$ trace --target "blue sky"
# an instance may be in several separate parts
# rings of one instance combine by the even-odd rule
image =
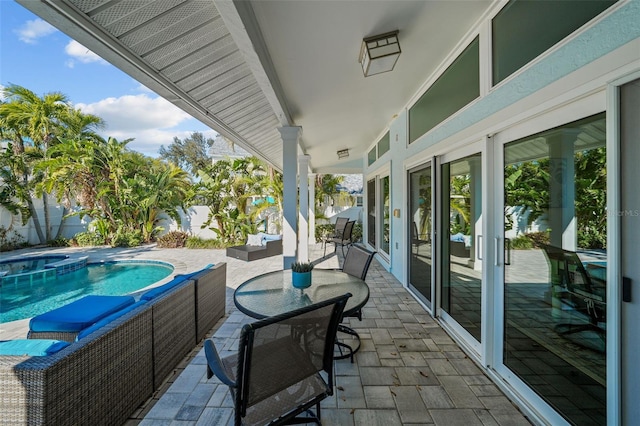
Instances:
[[[100,133],[105,137],[110,136],[120,140],[134,138],[129,147],[146,155],[156,156],[161,145],[168,146],[174,137],[185,138],[194,131],[202,132],[209,137],[216,137],[215,132],[160,97],[121,71],[111,65],[12,0],[0,0],[0,86],[15,84],[22,86],[41,96],[50,92],[60,92],[66,95],[74,106],[103,118],[108,126]]]

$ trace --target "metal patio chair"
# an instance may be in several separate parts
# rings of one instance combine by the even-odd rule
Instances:
[[[344,246],[352,246],[352,234],[353,228],[355,224],[355,221],[348,221],[345,226],[341,235],[330,238],[328,241],[334,244],[334,253],[337,249],[338,245],[340,245],[342,250],[343,256],[345,255],[344,250]]]
[[[221,359],[212,340],[206,340],[204,346],[207,359],[207,379],[215,375],[230,388],[235,408],[235,425],[269,425],[311,423],[320,424],[320,401],[333,394],[333,351],[338,325],[348,298],[352,295],[347,294],[283,314],[271,317],[243,326],[240,337],[238,353]]]

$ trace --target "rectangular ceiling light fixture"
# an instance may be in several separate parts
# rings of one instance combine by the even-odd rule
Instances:
[[[401,52],[398,37],[398,30],[392,32],[370,37],[364,38],[362,43],[359,61],[361,63],[363,71],[365,77],[393,70]]]
[[[347,149],[341,149],[343,150],[338,150],[337,153],[339,159],[346,158],[349,156],[349,150]]]

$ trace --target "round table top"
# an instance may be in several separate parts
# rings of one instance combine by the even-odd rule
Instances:
[[[355,313],[369,300],[369,288],[363,280],[345,273],[339,270],[323,269],[313,269],[312,274],[312,286],[301,290],[292,286],[292,270],[281,270],[260,275],[249,280],[240,285],[234,292],[234,303],[240,311],[252,317],[259,319],[284,313],[348,293],[353,294],[348,300],[344,312],[345,316]]]

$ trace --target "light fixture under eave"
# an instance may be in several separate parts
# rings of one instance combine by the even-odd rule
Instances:
[[[364,38],[362,43],[359,61],[361,63],[363,71],[365,77],[393,70],[401,52],[398,37],[399,30],[371,37]]]
[[[341,149],[343,150],[338,150],[337,153],[339,159],[346,158],[349,156],[349,150],[347,149]]]

